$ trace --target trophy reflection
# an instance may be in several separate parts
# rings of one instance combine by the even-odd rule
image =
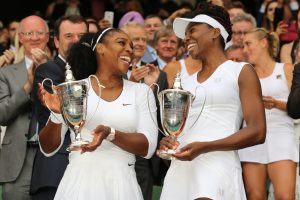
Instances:
[[[160,106],[161,124],[163,128],[163,134],[166,136],[170,136],[174,138],[175,141],[178,136],[180,136],[185,126],[188,117],[191,104],[193,100],[193,95],[188,91],[182,89],[181,84],[180,74],[177,73],[174,84],[172,89],[168,89],[161,91],[158,95]],[[171,154],[175,154],[176,150],[171,149],[164,151],[160,151],[159,157],[170,160],[175,159]]]
[[[81,134],[81,130],[84,125],[86,121],[87,109],[87,97],[89,88],[88,81],[82,80],[75,81],[72,73],[70,65],[66,64],[66,69],[65,76],[66,74],[65,82],[60,84],[56,86],[54,92],[58,97],[60,109],[60,112],[65,123],[75,134],[75,140],[73,140],[67,149],[67,151],[76,151],[80,150],[81,146],[82,145],[90,143],[82,139]],[[53,88],[53,82],[50,78],[43,79],[42,86],[46,80],[51,81],[51,88]],[[48,105],[46,105],[51,112],[52,112]]]

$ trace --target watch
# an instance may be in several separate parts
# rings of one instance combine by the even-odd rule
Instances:
[[[109,141],[113,141],[115,138],[115,129],[111,127],[110,128],[110,132],[109,135],[105,138]]]

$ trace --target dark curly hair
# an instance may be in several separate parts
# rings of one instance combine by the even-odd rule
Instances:
[[[72,45],[68,53],[67,59],[66,59],[70,66],[73,73],[75,79],[77,80],[84,79],[88,77],[96,72],[98,66],[96,56],[96,51],[93,51],[93,47],[97,44],[95,44],[102,31],[98,31],[97,33],[88,33],[84,34],[78,42]],[[105,38],[111,34],[115,32],[117,32],[122,31],[119,29],[110,29],[105,32],[101,37],[98,43],[105,41]]]
[[[227,43],[228,42],[231,40],[232,30],[232,23],[231,25],[229,14],[223,7],[215,5],[211,3],[202,2],[198,4],[195,10],[191,13],[190,13],[188,17],[191,18],[196,16],[200,14],[204,14],[209,16],[213,18],[219,22],[225,29],[228,33],[229,35],[227,39]],[[221,41],[223,47],[225,47],[225,44],[223,39]]]

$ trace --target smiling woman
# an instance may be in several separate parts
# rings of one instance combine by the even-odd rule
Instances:
[[[204,199],[219,199],[242,200],[247,199],[245,194],[239,157],[236,153],[238,149],[262,143],[265,137],[265,122],[262,98],[258,79],[252,67],[246,63],[227,60],[224,50],[225,43],[230,40],[232,31],[229,15],[224,8],[210,4],[200,4],[191,18],[176,18],[173,24],[174,31],[179,38],[184,38],[188,45],[189,54],[194,58],[202,62],[202,70],[194,74],[182,81],[182,88],[196,95],[182,135],[176,143],[173,137],[165,137],[160,142],[160,150],[179,149],[174,155],[177,159],[172,162],[164,181],[161,200]],[[247,127],[240,129],[243,117],[247,123]],[[204,92],[196,92],[198,87]],[[199,118],[199,113],[202,108],[203,110]]]
[[[154,95],[150,91],[149,100],[149,109],[147,102],[149,87],[144,84],[131,82],[122,78],[127,71],[132,57],[132,43],[127,34],[120,30],[111,28],[95,34],[88,34],[83,36],[80,41],[72,46],[67,61],[71,65],[76,79],[82,79],[94,74],[105,88],[100,91],[97,82],[94,80],[84,79],[92,85],[88,93],[87,112],[87,119],[90,119],[83,128],[82,133],[83,139],[90,141],[90,144],[81,146],[81,152],[77,151],[70,152],[69,159],[69,163],[56,194],[55,199],[68,199],[91,200],[98,199],[139,200],[143,199],[141,191],[137,181],[134,168],[135,160],[135,155],[150,158],[153,154],[155,150],[157,141],[157,129],[155,124],[152,120],[151,114],[156,116],[156,109]],[[50,156],[54,154],[56,150],[63,142],[60,138],[66,133],[67,127],[59,123],[51,116],[49,121],[45,128],[41,131],[40,138],[41,148],[45,155]],[[41,88],[40,93],[43,94],[42,100],[48,102],[51,95]],[[99,106],[96,105],[100,97]],[[75,137],[72,132],[71,137]]]

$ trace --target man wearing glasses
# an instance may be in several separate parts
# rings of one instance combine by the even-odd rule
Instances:
[[[30,96],[33,84],[34,71],[38,65],[47,61],[45,50],[49,37],[49,30],[46,22],[41,18],[37,16],[29,16],[22,20],[18,29],[18,35],[20,39],[20,43],[24,46],[24,52],[25,58],[20,62],[0,69],[0,126],[7,126],[6,133],[3,139],[2,148],[0,151],[0,181],[3,185],[3,200],[25,200],[30,199],[29,191],[33,162],[38,146],[36,138],[36,129],[38,124],[31,125],[29,121],[33,121],[32,108]]]
[[[78,42],[82,35],[88,32],[88,25],[86,21],[83,17],[76,15],[70,15],[68,16],[64,16],[58,19],[54,27],[54,42],[58,52],[58,54],[55,58],[39,66],[35,73],[33,87],[33,91],[34,113],[38,117],[39,131],[46,125],[50,113],[49,109],[42,105],[42,104],[38,98],[38,84],[42,82],[45,78],[50,78],[53,82],[55,86],[65,81],[66,60],[69,49],[74,43]],[[53,200],[58,186],[61,179],[68,164],[68,159],[69,155],[66,150],[70,143],[70,138],[69,134],[66,134],[64,142],[56,154],[50,157],[47,157],[38,149],[35,159],[32,175],[30,191],[32,195],[32,200]],[[44,85],[47,90],[51,91],[51,86],[48,80]]]
[[[246,33],[250,30],[256,27],[256,21],[254,17],[250,14],[244,13],[245,14],[240,14],[233,18],[231,22],[232,22],[232,37],[231,41],[227,44],[226,45],[226,50],[230,45],[234,45],[243,46],[243,40],[245,33]]]

